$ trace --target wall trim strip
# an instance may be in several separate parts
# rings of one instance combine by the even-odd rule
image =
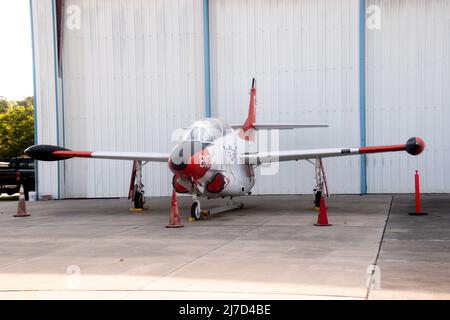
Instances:
[[[38,144],[37,108],[36,81],[36,63],[35,40],[34,24],[33,13],[33,7],[32,0],[29,0],[30,25],[31,27],[31,38],[32,56],[33,90],[33,97],[34,119],[34,144]],[[35,161],[35,186],[36,196],[39,200],[39,169],[37,161]]]
[[[54,78],[55,100],[56,124],[56,140],[58,147],[60,144],[60,138],[59,117],[59,97],[58,92],[59,88],[58,83],[59,72],[58,57],[57,41],[56,22],[56,17],[55,0],[51,0],[52,8],[53,43],[54,55]],[[57,198],[60,199],[61,197],[61,169],[59,163],[57,166],[57,177],[58,183],[57,190]]]
[[[204,59],[204,83],[205,115],[208,118],[212,116],[211,105],[211,92],[210,69],[210,46],[209,23],[209,0],[203,0],[203,37]]]
[[[359,3],[359,101],[360,123],[360,146],[365,148],[366,144],[366,106],[365,69],[366,65],[365,52],[365,5],[365,0],[360,0]],[[367,194],[367,173],[366,156],[362,155],[360,159],[360,194]]]

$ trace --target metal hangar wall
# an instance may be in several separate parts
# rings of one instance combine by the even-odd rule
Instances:
[[[332,193],[381,193],[413,191],[412,175],[416,168],[422,171],[422,188],[424,192],[450,192],[449,174],[445,167],[450,161],[450,152],[446,137],[450,137],[450,66],[449,62],[450,2],[443,0],[186,0],[30,0],[34,51],[37,143],[57,144],[73,149],[111,151],[171,151],[171,132],[205,116],[214,116],[233,123],[244,121],[247,110],[249,84],[254,75],[257,79],[257,116],[259,121],[300,122],[325,122],[330,124],[330,129],[311,129],[280,133],[281,149],[347,146],[400,143],[415,135],[423,137],[427,143],[426,153],[416,159],[405,154],[389,154],[324,160]],[[38,163],[38,193],[56,198],[86,198],[125,197],[132,167],[130,162],[75,159],[62,163]],[[313,168],[307,162],[281,163],[279,175],[258,177],[256,194],[310,193],[313,185]],[[146,196],[169,195],[171,177],[165,164],[149,164],[145,169]]]

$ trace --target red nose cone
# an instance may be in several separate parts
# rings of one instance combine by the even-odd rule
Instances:
[[[190,176],[195,180],[197,180],[201,178],[206,174],[210,167],[210,159],[209,154],[206,150],[202,150],[202,151],[198,153],[193,155],[190,160],[186,169],[185,168],[186,173]]]
[[[197,180],[201,178],[207,173],[211,166],[211,158],[208,151],[205,148],[190,157],[187,163],[182,166],[174,166],[170,160],[169,162],[169,166],[172,171],[178,175],[182,176],[191,177],[195,180]]]

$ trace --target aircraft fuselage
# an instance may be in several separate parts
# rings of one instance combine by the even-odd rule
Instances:
[[[212,198],[238,196],[248,194],[255,184],[253,167],[239,160],[238,155],[241,150],[252,150],[254,142],[241,138],[239,130],[233,129],[218,119],[211,118],[196,122],[187,129],[181,140],[174,148],[169,159],[169,168],[174,174],[173,184],[177,193],[190,193],[194,195]]]

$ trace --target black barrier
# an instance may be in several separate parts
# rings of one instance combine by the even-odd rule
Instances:
[[[214,300],[199,301],[195,300],[161,301],[152,300],[148,301],[136,301],[124,300],[122,301],[0,301],[0,307],[5,315],[10,311],[15,318],[20,318],[26,316],[65,319],[89,319],[95,316],[102,319],[110,315],[115,319],[172,319],[176,320],[191,319],[199,320],[206,319],[281,319],[285,320],[290,319],[324,318],[334,319],[338,317],[363,319],[370,315],[371,318],[384,318],[398,315],[404,318],[409,315],[430,317],[447,311],[450,305],[449,301],[352,301],[348,300],[340,301],[288,301],[284,300],[240,301],[230,301]]]

